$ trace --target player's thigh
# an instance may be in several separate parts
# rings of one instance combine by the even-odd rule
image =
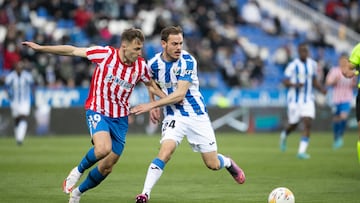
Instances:
[[[339,105],[339,115],[341,119],[347,119],[347,118],[351,111],[351,103],[349,102],[345,102],[340,104]]]
[[[315,117],[315,103],[313,102],[307,102],[309,103],[302,104],[299,106],[300,112],[300,116],[303,117],[308,117],[312,119],[316,118]]]
[[[115,118],[107,118],[110,128],[110,132],[112,144],[112,151],[116,154],[120,156],[122,153],[124,149],[126,141],[126,135],[128,131],[128,118],[126,115],[125,117]]]
[[[183,139],[185,134],[188,127],[183,121],[182,117],[166,116],[163,121],[162,124],[162,133],[160,141],[161,145],[165,140],[171,140],[175,141],[176,145],[176,146],[180,144],[181,143]]]
[[[202,116],[192,117],[187,120],[186,121],[187,131],[186,133],[187,139],[194,152],[199,152],[203,153],[217,151],[217,144],[215,134],[210,121],[209,117],[204,115],[205,116]]]
[[[295,124],[299,122],[300,120],[300,111],[301,111],[298,104],[294,103],[290,103],[289,105],[288,103],[287,109],[288,123],[291,124]]]
[[[12,116],[15,117],[22,116],[20,115],[26,116],[30,115],[30,112],[31,108],[30,103],[13,103],[12,102],[11,107]]]
[[[87,124],[90,135],[93,143],[95,147],[95,154],[98,156],[105,156],[111,149],[111,144],[112,144],[111,140],[109,124],[105,117],[99,113],[95,112],[91,110],[87,110],[86,113]]]

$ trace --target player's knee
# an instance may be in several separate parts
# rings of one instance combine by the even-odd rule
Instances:
[[[112,171],[112,168],[114,167],[110,166],[104,166],[100,167],[99,165],[99,169],[98,167],[100,173],[105,176],[109,175]]]
[[[103,145],[95,147],[94,151],[95,150],[96,157],[100,159],[108,155],[111,151],[111,146]]]

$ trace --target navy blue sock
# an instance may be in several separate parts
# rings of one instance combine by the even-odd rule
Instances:
[[[334,140],[337,140],[341,135],[340,136],[341,126],[341,122],[339,121],[335,121],[333,124],[333,130],[334,136]]]
[[[96,167],[90,171],[86,179],[81,183],[79,187],[79,191],[82,193],[90,189],[95,187],[101,183],[106,177],[107,176],[104,176],[99,172],[98,167]]]
[[[346,128],[347,122],[346,120],[341,120],[340,123],[340,127],[339,134],[340,138],[343,137],[344,133]]]
[[[94,165],[98,160],[95,155],[94,148],[93,146],[87,153],[81,161],[79,165],[78,164],[78,169],[80,173],[82,173],[87,169]]]

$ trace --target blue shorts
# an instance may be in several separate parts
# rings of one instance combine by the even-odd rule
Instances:
[[[351,110],[351,103],[349,102],[345,102],[343,103],[335,104],[334,107],[333,111],[334,115],[341,115],[339,114],[344,113],[349,114]]]
[[[126,141],[126,136],[128,129],[128,116],[117,118],[113,118],[105,116],[99,113],[95,112],[91,110],[87,110],[86,113],[87,123],[88,127],[91,137],[93,137],[93,136],[96,132],[103,131],[109,132],[112,142],[112,151],[116,154],[120,156],[122,154]]]

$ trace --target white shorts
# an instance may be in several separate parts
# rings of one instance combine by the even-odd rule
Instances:
[[[309,117],[313,119],[315,118],[315,103],[313,102],[307,102],[309,103],[300,104],[292,103],[288,104],[288,123],[290,124],[294,124],[299,122],[301,118],[305,117]]]
[[[203,115],[199,116],[190,117],[178,116],[168,116],[164,118],[162,126],[162,137],[160,143],[166,140],[170,139],[175,141],[178,146],[186,135],[189,144],[194,152],[199,152],[203,153],[217,151],[217,145],[214,131],[212,127],[210,119],[207,115]]]
[[[24,102],[20,103],[11,103],[10,108],[11,106],[11,111],[12,115],[14,118],[22,115],[27,116],[31,115],[30,114],[31,106],[31,104],[27,102]]]

